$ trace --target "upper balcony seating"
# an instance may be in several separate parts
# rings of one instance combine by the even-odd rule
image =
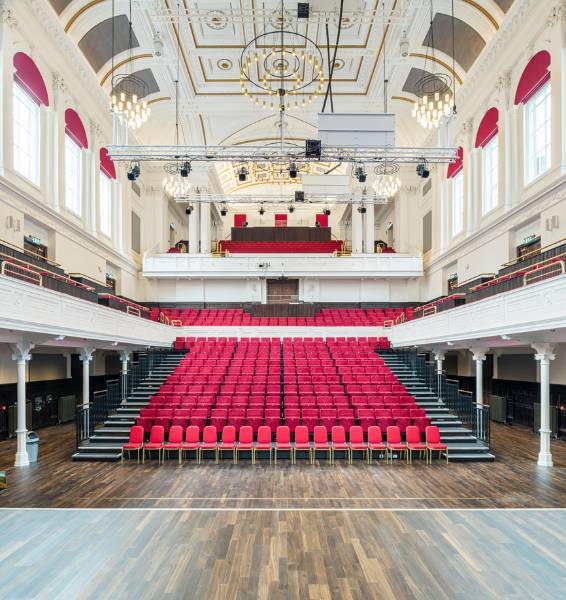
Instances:
[[[319,242],[311,241],[302,242],[296,241],[257,242],[253,241],[243,242],[224,240],[219,243],[220,250],[232,254],[263,254],[284,253],[288,254],[317,253],[326,253],[330,254],[342,251],[343,245],[343,241],[338,240],[324,241]]]
[[[408,320],[413,318],[413,308],[388,308],[352,309],[324,308],[313,317],[255,317],[241,309],[193,309],[165,308],[161,309],[154,307],[150,309],[150,318],[155,321],[162,320],[176,326],[324,326],[382,326],[393,323],[401,314]]]

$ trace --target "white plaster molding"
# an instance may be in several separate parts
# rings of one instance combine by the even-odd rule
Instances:
[[[80,349],[79,360],[83,362],[89,362],[91,361],[96,350],[95,346],[88,345],[81,348]]]
[[[18,361],[22,360],[27,361],[31,360],[31,352],[35,346],[33,343],[24,341],[13,344],[9,344],[12,352],[12,358],[14,361]]]
[[[470,347],[469,350],[472,354],[473,360],[477,362],[478,361],[485,361],[488,350],[487,348]]]
[[[554,349],[554,345],[549,343],[535,343],[530,346],[535,350],[534,358],[538,361],[550,361],[555,359]]]
[[[12,29],[17,27],[18,23],[10,4],[12,4],[7,0],[0,0],[0,22],[6,25]]]

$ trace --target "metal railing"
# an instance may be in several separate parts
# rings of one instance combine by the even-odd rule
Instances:
[[[394,350],[416,375],[445,405],[449,410],[457,415],[464,426],[468,428],[477,439],[489,446],[490,440],[490,424],[489,405],[477,405],[473,393],[459,389],[459,382],[448,379],[444,372],[438,373],[436,362],[427,360],[426,355],[417,353],[415,349],[405,348]]]
[[[173,350],[169,349],[152,349],[144,353],[139,353],[137,362],[133,362],[127,374],[121,374],[119,379],[108,381],[105,390],[97,391],[92,393],[88,405],[81,405],[76,408],[76,440],[77,448],[80,443],[89,439],[94,433],[95,429],[103,423],[150,374]]]

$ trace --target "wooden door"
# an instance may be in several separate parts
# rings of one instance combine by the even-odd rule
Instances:
[[[288,304],[298,301],[299,287],[299,283],[298,279],[267,279],[267,303],[272,304]]]

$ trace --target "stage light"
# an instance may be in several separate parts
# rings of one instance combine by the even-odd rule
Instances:
[[[357,211],[361,214],[365,214],[366,212],[366,207],[362,205],[357,208]]]
[[[258,211],[261,216],[265,214],[265,211],[262,205],[259,210],[260,211]]]
[[[186,161],[180,166],[179,171],[180,176],[184,178],[188,177],[188,176],[192,169],[191,166],[190,162]]]
[[[140,165],[138,162],[131,162],[130,167],[127,172],[127,176],[128,180],[133,181],[134,181],[139,177],[141,172]]]
[[[289,175],[291,179],[293,179],[297,178],[298,170],[296,164],[297,163],[291,163],[289,169]]]
[[[220,210],[220,214],[223,218],[224,217],[226,216],[228,211],[227,212],[227,208],[221,208]]]
[[[328,216],[332,213],[331,212],[330,210],[326,208],[326,209],[323,210],[323,214],[327,216]]]
[[[416,172],[418,176],[424,179],[428,178],[430,174],[430,170],[427,167],[426,162],[425,162],[418,164],[416,168]]]
[[[288,208],[289,213],[293,213],[295,209],[294,206],[290,205]]]
[[[248,169],[247,171],[246,167],[241,167],[241,168],[238,173],[238,180],[241,182],[245,182],[247,179],[248,173]]]
[[[185,210],[186,215],[190,215],[191,214],[193,210],[193,206],[189,205],[188,205]]]
[[[354,176],[358,181],[360,183],[365,183],[367,178],[367,175],[362,165],[360,165],[355,168],[354,172]]]

